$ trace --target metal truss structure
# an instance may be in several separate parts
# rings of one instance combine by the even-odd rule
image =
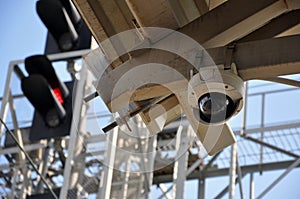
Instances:
[[[81,70],[73,91],[73,115],[71,129],[68,136],[31,142],[28,137],[32,122],[27,113],[33,113],[32,107],[19,90],[20,80],[24,75],[22,71],[23,60],[12,61],[8,68],[4,92],[1,99],[0,126],[0,197],[4,199],[44,197],[64,198],[95,198],[99,199],[118,198],[184,198],[186,185],[189,180],[198,181],[198,189],[193,192],[200,199],[204,199],[209,186],[207,182],[213,178],[228,177],[228,182],[224,188],[210,193],[216,198],[262,198],[290,172],[300,164],[300,120],[281,123],[270,124],[265,121],[266,112],[270,97],[282,93],[289,99],[289,92],[299,91],[300,83],[294,76],[286,78],[280,76],[300,74],[300,27],[300,0],[295,0],[118,0],[72,0],[98,43],[103,57],[112,62],[108,69],[117,77],[129,68],[128,62],[141,63],[154,55],[158,62],[163,64],[174,63],[172,67],[181,72],[184,77],[190,77],[193,71],[187,69],[188,65],[176,55],[170,55],[165,52],[156,57],[155,50],[129,52],[115,59],[109,59],[124,46],[113,43],[101,47],[101,42],[123,31],[132,30],[136,31],[140,45],[149,38],[140,30],[144,27],[161,27],[175,30],[188,36],[203,46],[217,65],[225,67],[235,65],[238,74],[244,82],[255,79],[281,83],[287,86],[266,90],[252,91],[253,87],[248,86],[245,98],[244,112],[238,113],[242,124],[234,130],[238,142],[211,157],[204,154],[202,144],[196,137],[184,115],[177,121],[178,114],[171,114],[181,108],[176,96],[172,95],[173,103],[165,110],[172,116],[168,119],[172,122],[164,128],[162,132],[150,136],[143,117],[136,115],[123,125],[111,130],[106,134],[102,133],[100,128],[113,120],[112,114],[100,111],[99,107],[104,106],[96,96],[89,94],[95,92],[95,78],[88,69],[86,59],[88,50],[47,55],[52,62],[76,60],[83,60]],[[158,97],[170,95],[170,91],[154,84],[140,88],[133,102],[138,106],[144,101],[148,102]],[[254,191],[255,174],[275,170],[282,171],[281,175],[272,182],[264,189]],[[249,125],[249,113],[256,113],[256,126]],[[253,98],[261,100],[256,107],[251,107],[249,101]],[[250,182],[245,184],[246,176],[250,176]],[[97,55],[94,60],[101,61]],[[106,105],[111,102],[105,101]]]
[[[2,198],[24,198],[28,195],[43,194],[50,193],[42,178],[46,180],[50,188],[61,193],[58,198],[183,198],[185,184],[187,180],[198,179],[198,198],[204,198],[206,187],[205,182],[209,179],[215,177],[228,176],[228,186],[221,190],[215,192],[215,198],[222,198],[227,192],[230,198],[234,198],[236,183],[240,186],[240,198],[247,198],[244,193],[243,178],[249,174],[251,178],[251,189],[253,189],[254,173],[275,170],[283,170],[282,174],[264,190],[254,193],[254,190],[250,190],[250,198],[262,198],[283,178],[293,169],[299,166],[300,160],[300,147],[299,143],[300,133],[300,122],[270,125],[261,120],[260,126],[253,128],[247,126],[247,102],[244,110],[241,128],[234,130],[238,138],[237,143],[212,157],[205,157],[202,153],[201,143],[196,139],[187,121],[184,117],[179,121],[174,122],[167,126],[163,132],[151,137],[146,137],[147,130],[142,128],[127,130],[121,127],[113,130],[106,134],[100,134],[98,129],[93,132],[89,132],[90,123],[109,117],[98,112],[94,114],[90,113],[91,105],[84,101],[84,96],[91,92],[92,78],[86,70],[86,66],[82,68],[80,79],[76,85],[73,108],[73,119],[70,135],[59,139],[42,140],[31,144],[26,137],[29,128],[21,127],[24,119],[17,117],[21,110],[15,107],[16,101],[25,97],[21,95],[13,94],[12,82],[14,75],[22,76],[19,66],[24,60],[10,62],[5,90],[2,100],[1,115],[2,120],[8,121],[8,116],[12,116],[8,126],[13,130],[21,147],[27,152],[33,161],[33,166],[12,140],[8,141],[9,133],[1,124],[0,175],[0,193]],[[283,88],[285,89],[252,93],[248,92],[247,99],[258,96],[262,99],[260,115],[263,119],[267,96],[276,93],[293,91],[297,88]],[[75,52],[49,55],[49,59],[54,62],[59,60],[78,59],[88,51]],[[133,122],[138,126],[143,125],[140,119],[135,117]],[[153,194],[154,185],[161,190]],[[172,183],[169,187],[164,183]],[[126,150],[130,153],[122,153]],[[176,153],[180,155],[176,159]],[[38,172],[33,168],[37,168]]]

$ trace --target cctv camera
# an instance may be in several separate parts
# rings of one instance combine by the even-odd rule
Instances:
[[[209,68],[209,67],[200,70],[197,74],[193,76],[189,82],[188,102],[192,106],[195,118],[200,122],[204,124],[220,124],[224,123],[234,115],[238,113],[242,108],[243,104],[244,88],[244,83],[242,79],[231,71],[224,70],[216,68]]]

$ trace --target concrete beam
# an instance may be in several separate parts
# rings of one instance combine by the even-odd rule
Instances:
[[[284,14],[272,20],[267,24],[258,29],[244,37],[238,40],[237,43],[259,40],[268,39],[276,36],[292,28],[300,23],[300,10],[296,10]]]
[[[226,45],[229,43],[246,35],[262,26],[272,19],[286,12],[286,11],[299,8],[298,7],[297,3],[290,5],[290,1],[276,0],[255,1],[247,0],[239,1],[241,0],[230,0],[217,7],[204,15],[195,20],[181,29],[179,31],[191,37],[207,48],[217,47]]]
[[[300,52],[300,47],[298,44],[300,41],[300,35],[278,38],[239,44],[236,50],[237,50],[234,56],[234,61],[238,67],[239,74],[244,81],[255,79],[265,78],[278,76],[285,75],[296,74],[300,73],[300,58],[297,52]]]
[[[191,37],[207,48],[216,47],[225,45],[246,35],[264,25],[272,19],[288,11],[299,8],[299,0],[268,0],[262,1],[242,0],[231,0],[224,3],[183,27],[179,31]],[[177,28],[173,18],[169,24],[165,23],[161,24],[161,21],[165,21],[164,17],[172,18],[168,5],[166,5],[164,0],[159,1],[163,6],[159,7],[160,11],[155,15],[145,15],[145,12],[153,10],[152,4],[147,3],[148,7],[135,0],[128,0],[127,2],[135,16],[131,16],[127,6],[120,8],[115,1],[104,2],[95,0],[73,0],[92,32],[98,42],[102,41],[108,37],[127,29],[134,28],[134,24],[128,24],[128,18],[137,20],[142,26],[147,24],[152,26]],[[127,12],[121,12],[124,8]],[[196,1],[198,6],[200,1]],[[160,15],[165,13],[169,13],[166,15]],[[141,13],[141,5],[143,9]]]
[[[133,23],[130,23],[133,17],[126,4],[121,2],[117,0],[104,1],[90,0],[73,0],[73,1],[92,33],[98,43],[119,32],[134,28]]]
[[[300,52],[300,35],[278,38],[242,43],[237,44],[233,53],[233,61],[236,65],[238,73],[243,80],[245,81],[253,79],[264,79],[284,75],[296,74],[300,73],[300,58],[297,53]],[[111,98],[113,89],[120,78],[128,71],[137,66],[148,62],[159,63],[168,65],[181,73],[184,78],[189,79],[191,66],[186,61],[179,57],[170,53],[160,52],[156,53],[157,56],[151,56],[154,50],[153,50],[123,64],[124,65],[113,70],[101,79],[97,88],[106,104],[112,103]],[[148,86],[135,90],[132,100],[137,99],[143,100],[160,96],[163,94],[167,94],[171,91],[160,85],[148,85]],[[221,65],[226,63],[226,53],[227,47],[220,47],[207,50],[214,61],[216,65]],[[132,92],[129,88],[125,88],[122,92],[117,94],[113,100],[117,100],[120,108],[122,107],[122,99],[128,99]],[[174,78],[168,79],[166,78],[161,82],[165,84],[175,83]],[[200,66],[205,67],[204,63],[200,63]],[[176,63],[171,62],[176,59]],[[145,95],[142,93],[148,93]]]
[[[195,3],[199,11],[200,15],[202,15],[208,12],[209,10],[209,6],[206,1],[207,0],[194,0]]]

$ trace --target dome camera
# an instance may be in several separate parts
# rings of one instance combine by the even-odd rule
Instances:
[[[221,70],[217,68],[207,68],[199,70],[201,71],[193,76],[189,82],[188,101],[192,108],[195,118],[200,122],[204,124],[223,124],[229,119],[236,114],[241,110],[243,105],[244,87],[244,82],[240,77],[229,70]]]

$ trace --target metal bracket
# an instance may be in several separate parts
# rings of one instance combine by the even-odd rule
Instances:
[[[226,56],[224,66],[224,70],[231,70],[231,67],[233,59],[232,60],[234,49],[235,51],[236,44],[230,44],[232,45],[228,45],[226,49],[225,56]]]

